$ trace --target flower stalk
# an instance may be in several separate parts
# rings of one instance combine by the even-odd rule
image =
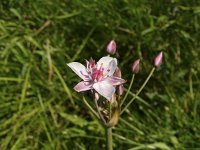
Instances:
[[[106,121],[103,116],[100,110],[96,99],[94,99],[95,105],[100,118],[104,125],[108,124],[106,122]]]
[[[106,146],[107,150],[113,150],[113,147],[112,142],[113,144],[112,139],[112,127],[107,127],[105,128],[106,140]]]
[[[156,68],[154,67],[153,67],[150,73],[140,88],[135,95],[129,102],[122,110],[120,114],[124,114],[123,113],[130,105],[141,92],[144,88],[149,80],[153,74]]]
[[[99,115],[98,114],[87,101],[85,98],[86,97],[83,97],[83,101],[85,104],[94,115],[99,119],[100,119]]]
[[[135,74],[134,75],[133,73],[132,78],[127,91],[125,95],[120,104],[120,106],[122,106],[126,99],[130,91],[134,80]]]

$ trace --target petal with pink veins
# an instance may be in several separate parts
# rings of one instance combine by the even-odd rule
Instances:
[[[88,73],[86,70],[86,67],[80,63],[76,62],[72,62],[67,64],[79,77],[85,81],[89,80]]]
[[[112,95],[115,93],[115,89],[112,85],[105,81],[100,81],[102,82],[98,82],[93,85],[93,87],[97,92],[108,100],[111,100],[112,99]]]
[[[73,88],[78,92],[86,91],[92,89],[92,84],[89,82],[81,81],[83,82],[80,82]]]
[[[103,80],[104,82],[108,82],[107,83],[112,85],[115,86],[123,84],[126,82],[124,79],[112,76],[110,77],[108,77]]]

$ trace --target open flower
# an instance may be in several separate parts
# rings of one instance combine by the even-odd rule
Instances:
[[[116,86],[125,83],[125,80],[119,77],[113,76],[114,73],[117,68],[117,60],[118,59],[107,56],[106,57],[102,57],[96,64],[92,58],[90,61],[86,61],[86,67],[80,63],[76,62],[68,63],[67,65],[84,81],[79,82],[74,88],[77,92],[80,92],[89,90],[93,90],[93,89],[98,93],[104,97],[108,100],[111,100],[112,96],[115,92],[116,88]]]

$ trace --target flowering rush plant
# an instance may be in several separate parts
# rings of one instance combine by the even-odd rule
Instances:
[[[132,65],[132,78],[124,96],[122,96],[124,92],[124,88],[123,84],[127,81],[123,79],[121,75],[121,71],[118,66],[118,62],[117,59],[108,55],[103,57],[97,62],[91,58],[90,60],[86,60],[86,66],[78,62],[73,62],[66,64],[82,79],[74,88],[75,91],[80,92],[90,91],[93,95],[94,104],[95,108],[91,106],[83,96],[83,100],[88,108],[93,112],[103,125],[105,127],[105,131],[107,150],[112,150],[112,129],[118,122],[120,116],[128,107],[135,99],[138,96],[149,80],[156,68],[160,67],[162,62],[163,54],[161,51],[154,59],[154,65],[151,71],[148,76],[135,95],[131,100],[130,99],[122,109],[122,107],[127,97],[130,92],[134,79],[135,74],[139,73],[140,63],[140,59],[136,60]],[[107,52],[113,56],[116,52],[116,43],[113,39],[107,46]]]

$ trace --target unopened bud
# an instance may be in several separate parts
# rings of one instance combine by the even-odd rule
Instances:
[[[98,93],[95,92],[95,100],[99,100],[99,98],[100,98]]]
[[[121,96],[122,94],[123,96],[124,90],[124,86],[123,85],[119,85],[117,88],[117,94]]]
[[[116,53],[116,42],[113,40],[111,40],[109,44],[107,46],[107,52],[112,55]]]
[[[113,75],[113,76],[121,78],[121,70],[117,67]]]
[[[135,74],[139,72],[139,70],[140,66],[139,68],[140,63],[140,59],[137,59],[132,65],[132,72]]]
[[[163,53],[161,52],[155,57],[154,62],[154,66],[158,68],[159,66],[160,68],[161,63],[162,65]]]
[[[117,95],[121,95],[119,96],[123,95],[124,91],[124,87],[122,83],[120,86],[119,84],[116,88],[116,91]],[[121,76],[121,70],[117,67],[113,75],[114,76],[120,78],[121,78],[122,74]]]

